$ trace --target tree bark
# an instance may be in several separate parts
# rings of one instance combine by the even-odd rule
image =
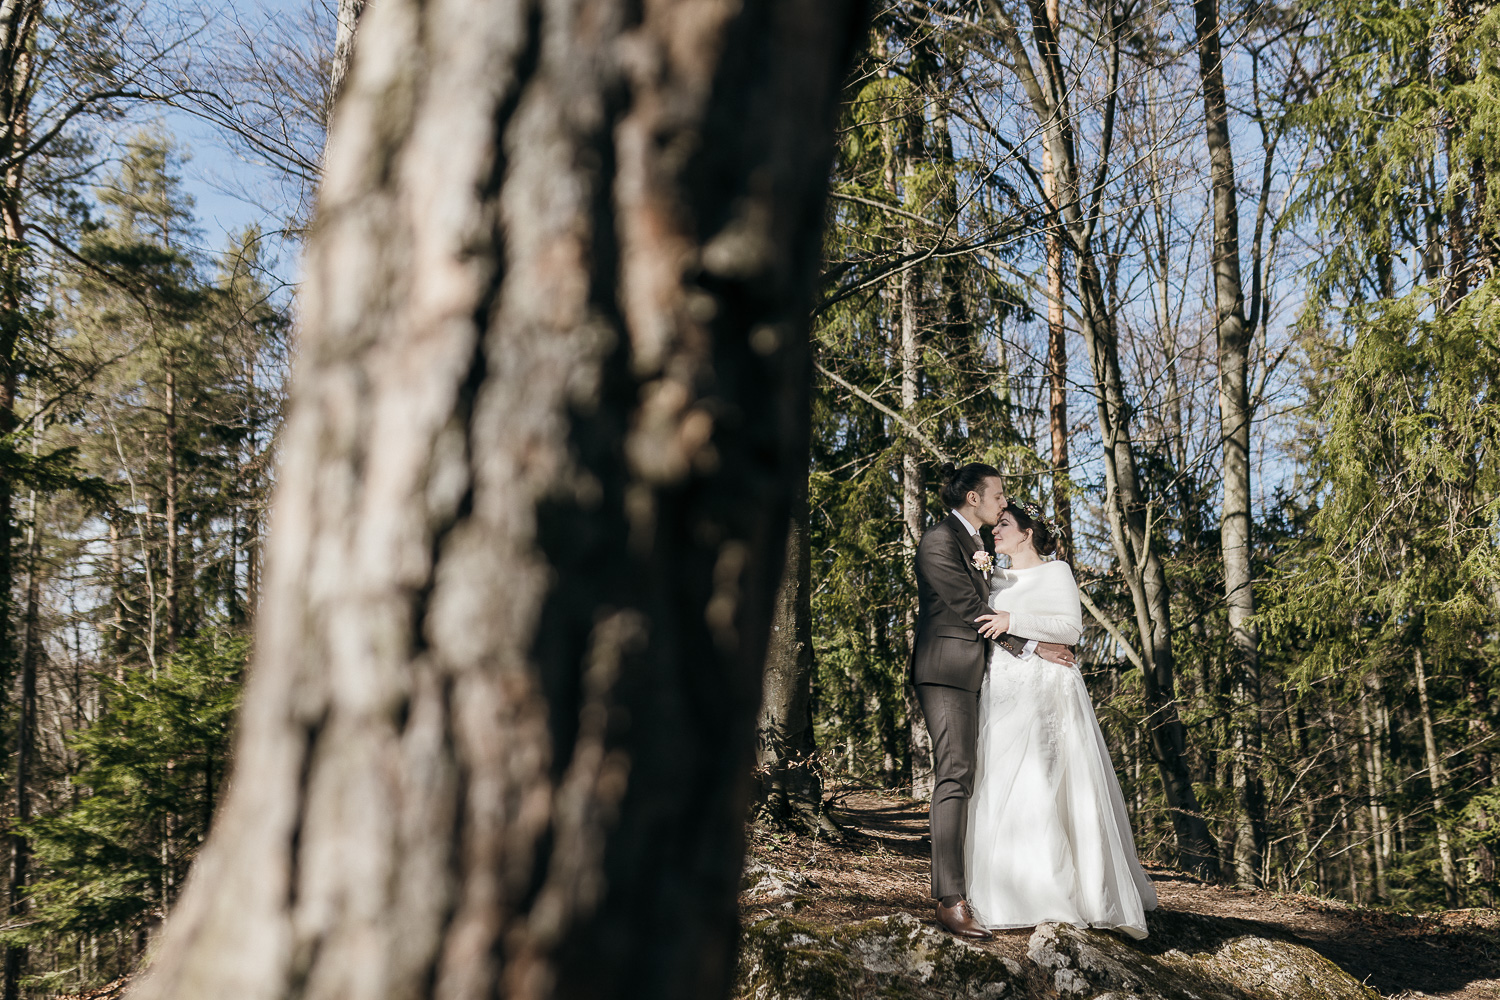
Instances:
[[[757,774],[760,780],[759,801],[762,817],[780,828],[833,835],[839,832],[822,810],[822,784],[813,731],[812,680],[815,666],[811,622],[811,555],[809,542],[807,481],[805,476],[794,482],[783,572],[776,596],[766,658],[757,736]]]
[[[1081,328],[1095,383],[1106,491],[1105,509],[1114,549],[1134,605],[1146,666],[1142,673],[1151,749],[1172,818],[1181,865],[1205,877],[1218,878],[1218,855],[1193,787],[1186,752],[1186,731],[1177,708],[1169,588],[1158,547],[1152,544],[1149,508],[1136,464],[1133,441],[1133,410],[1125,391],[1117,333],[1093,249],[1099,214],[1099,190],[1107,175],[1113,132],[1123,20],[1113,9],[1105,11],[1110,23],[1106,57],[1109,83],[1102,113],[1103,128],[1097,172],[1091,186],[1084,183],[1077,164],[1063,61],[1042,0],[1028,0],[1036,58],[1025,47],[1015,22],[999,0],[991,0],[990,8],[1033,111],[1044,125],[1043,140],[1050,147],[1057,194],[1047,207],[1073,256]]]
[[[900,360],[902,414],[910,425],[919,425],[918,404],[921,392],[922,342],[919,320],[919,276],[916,268],[907,268],[901,273],[900,286],[898,356]],[[922,466],[923,450],[921,442],[908,438],[902,461],[902,537],[905,567],[914,568],[916,549],[926,524],[926,484]],[[933,788],[933,749],[930,735],[913,691],[907,683],[903,686],[909,741],[912,798],[921,801],[929,801]],[[909,651],[915,640],[915,609],[907,606],[905,632]],[[914,244],[909,235],[903,242],[903,254],[914,253]],[[911,179],[910,161],[908,156],[907,181]]]
[[[1064,286],[1064,237],[1054,224],[1049,226],[1045,239],[1048,298],[1048,341],[1047,370],[1050,390],[1049,417],[1052,459],[1054,522],[1057,527],[1057,558],[1070,564],[1075,560],[1071,513],[1071,496],[1067,394],[1067,346],[1063,304]],[[1044,198],[1050,204],[1057,205],[1058,189],[1052,158],[1052,144],[1044,141],[1042,173]],[[1055,40],[1061,10],[1058,0],[1046,0],[1045,7],[1050,36]]]
[[[1414,669],[1424,744],[1424,749],[1434,815],[1434,823],[1439,851],[1440,868],[1448,908],[1457,908],[1460,904],[1458,881],[1450,836],[1445,817],[1444,772],[1436,744],[1435,731],[1429,698],[1424,653],[1420,646],[1414,649]]]
[[[32,91],[32,44],[41,15],[40,0],[5,0],[0,3],[0,158],[12,161],[0,185],[0,217],[3,221],[3,237],[0,241],[0,439],[9,438],[17,428],[16,407],[23,342],[30,323],[27,281],[31,262],[22,215],[22,185],[24,158],[15,155],[27,142]],[[18,664],[13,605],[14,561],[12,547],[16,484],[9,474],[0,475],[0,691],[8,690]],[[25,953],[20,947],[9,947],[5,958],[5,995],[13,995],[12,979],[18,980]],[[12,883],[18,864],[24,873],[25,849],[19,838],[12,838]],[[21,903],[13,888],[7,901],[11,910]],[[23,704],[20,714],[25,720],[27,711]]]
[[[27,824],[32,817],[31,795],[36,707],[36,682],[40,651],[39,608],[40,582],[39,572],[40,548],[37,497],[34,489],[30,497],[32,520],[27,537],[27,578],[25,623],[20,661],[20,686],[14,761],[14,782],[17,825]],[[25,894],[28,885],[30,853],[28,839],[24,833],[13,831],[11,837],[12,856],[9,877],[9,915],[13,921],[23,921],[30,908]],[[3,990],[4,1000],[16,1000],[20,995],[20,981],[25,972],[28,950],[22,943],[6,948]]]
[[[1368,703],[1368,690],[1361,684],[1359,708],[1367,793],[1366,802],[1371,833],[1375,902],[1385,902],[1389,897],[1389,888],[1386,871],[1388,833],[1384,813],[1384,793],[1383,770],[1379,746],[1380,734],[1372,727]]]
[[[1262,743],[1257,629],[1251,624],[1254,614],[1253,573],[1251,551],[1250,429],[1253,415],[1248,380],[1251,328],[1246,316],[1238,236],[1239,224],[1237,195],[1220,40],[1218,0],[1194,0],[1195,24],[1210,166],[1214,239],[1211,263],[1215,285],[1223,491],[1221,542],[1228,623],[1230,627],[1235,696],[1232,742],[1235,751],[1234,782],[1237,803],[1234,857],[1237,881],[1246,886],[1259,886],[1266,838],[1264,791],[1260,775]]]
[[[169,356],[166,374],[165,429],[163,438],[165,454],[165,483],[163,500],[165,537],[165,584],[167,651],[174,652],[181,634],[181,615],[179,585],[179,571],[180,557],[178,523],[179,479],[177,409],[178,398],[175,374],[175,360]]]
[[[864,25],[852,2],[669,0],[657,4],[382,0],[369,11],[331,136],[319,217],[306,255],[301,338],[256,644],[228,795],[137,998],[717,997],[729,989],[761,677],[795,477],[805,476],[806,330],[844,64]]]
[[[325,127],[331,124],[332,110],[342,92],[352,62],[358,25],[368,6],[368,0],[339,0],[337,10],[337,21],[335,45],[331,63],[328,97],[328,106],[324,114]]]

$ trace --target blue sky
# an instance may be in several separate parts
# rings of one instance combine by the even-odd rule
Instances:
[[[156,106],[142,108],[136,122],[159,126],[174,138],[184,158],[181,168],[183,187],[192,198],[205,252],[222,251],[231,236],[255,224],[268,233],[279,229],[290,209],[286,195],[278,189],[280,176],[264,164],[251,161],[240,154],[219,127],[188,112]],[[326,22],[330,37],[323,43],[331,48],[333,13],[337,0],[240,0],[218,9],[205,49],[233,43],[235,28],[255,30],[278,21],[295,29],[306,23],[309,9],[318,11],[316,18]],[[273,270],[284,282],[296,281],[298,247],[295,242],[272,239],[265,248],[274,254]]]

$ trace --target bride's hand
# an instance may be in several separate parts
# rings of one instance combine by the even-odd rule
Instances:
[[[1010,612],[999,611],[981,616],[977,619],[981,626],[979,631],[982,636],[992,640],[1009,631],[1011,620]]]

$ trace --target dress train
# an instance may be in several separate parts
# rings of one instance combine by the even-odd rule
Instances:
[[[1156,893],[1138,861],[1123,796],[1083,678],[1076,669],[1048,662],[1034,655],[1019,660],[995,645],[980,698],[978,762],[966,841],[969,899],[984,925],[992,929],[1033,926],[1045,920],[1116,929],[1134,938],[1146,937],[1144,912],[1157,907]]]

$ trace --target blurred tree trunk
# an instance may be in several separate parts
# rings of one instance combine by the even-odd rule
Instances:
[[[301,337],[256,645],[228,796],[137,998],[721,997],[730,983],[757,705],[794,481],[806,475],[807,323],[836,109],[845,63],[864,26],[853,3],[704,0],[655,4],[382,0],[370,9],[330,140],[320,214],[306,256]]]
[[[1266,838],[1265,797],[1260,774],[1262,733],[1257,629],[1250,623],[1255,615],[1251,545],[1250,435],[1252,412],[1248,376],[1252,324],[1247,321],[1240,259],[1237,190],[1228,120],[1228,105],[1223,72],[1217,0],[1194,0],[1195,24],[1210,166],[1214,234],[1212,264],[1217,312],[1215,325],[1218,343],[1219,397],[1224,496],[1221,520],[1221,541],[1228,622],[1231,634],[1234,693],[1232,744],[1235,752],[1233,779],[1237,805],[1234,856],[1237,881],[1246,886],[1259,886]]]

